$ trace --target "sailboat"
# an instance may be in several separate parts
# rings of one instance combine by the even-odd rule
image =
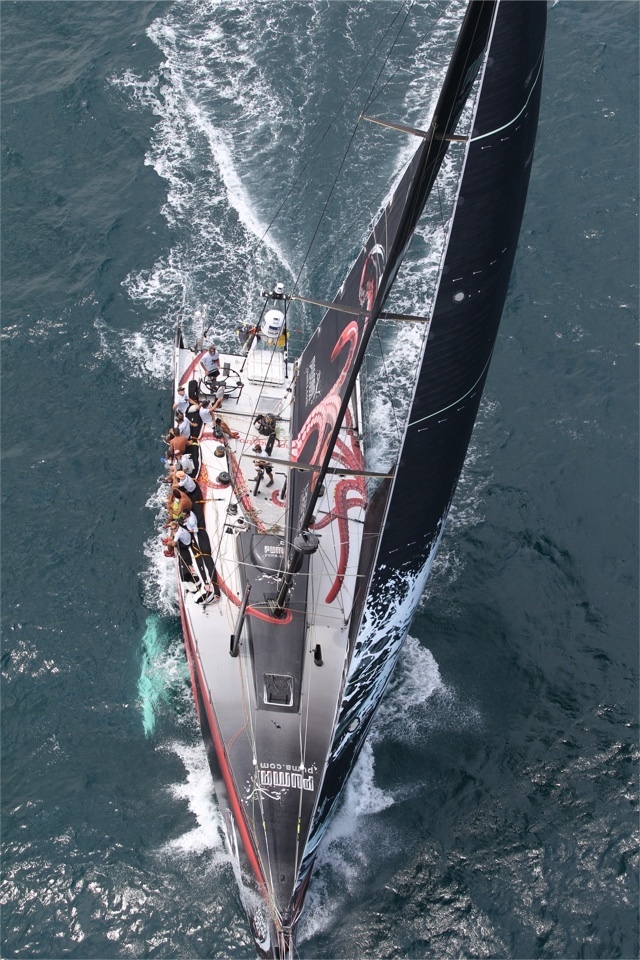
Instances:
[[[260,957],[293,957],[296,931],[318,848],[361,749],[425,587],[464,461],[492,354],[515,255],[531,169],[541,90],[546,14],[545,0],[470,0],[433,115],[425,130],[408,126],[399,118],[362,116],[359,122],[380,122],[415,147],[412,156],[332,304],[277,285],[262,297],[252,328],[241,331],[242,347],[220,354],[187,345],[180,325],[176,332],[174,368],[177,402],[191,419],[193,469],[176,474],[197,518],[197,530],[175,548],[179,605],[192,688],[237,880]],[[412,371],[412,389],[399,441],[384,463],[372,457],[361,376],[373,330],[387,323],[419,331],[420,346]],[[428,309],[407,315],[385,310],[396,276],[449,149],[461,152],[459,179],[443,245],[436,288]],[[326,311],[300,357],[289,356],[289,325],[298,301],[320,304]]]

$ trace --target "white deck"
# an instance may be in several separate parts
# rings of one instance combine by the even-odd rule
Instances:
[[[206,500],[205,519],[219,578],[237,598],[242,597],[233,534],[257,521],[263,532],[286,535],[286,501],[279,496],[288,481],[291,443],[290,428],[293,364],[289,363],[286,377],[282,352],[253,350],[247,358],[236,355],[221,355],[221,369],[229,364],[232,380],[234,372],[239,374],[243,385],[236,395],[224,400],[217,413],[239,437],[226,441],[224,456],[218,457],[215,453],[222,445],[213,438],[210,430],[203,433],[200,444],[202,464],[198,480]],[[349,555],[342,587],[334,601],[328,604],[323,602],[334,582],[342,538],[336,519],[322,527],[324,518],[336,507],[336,489],[341,477],[329,475],[325,481],[325,494],[318,502],[316,514],[320,548],[312,559],[310,575],[314,583],[313,617],[308,621],[311,631],[320,626],[341,632],[352,605],[361,542],[364,507],[351,507],[343,511],[348,523]],[[257,443],[264,449],[267,438],[260,434],[254,421],[260,413],[277,414],[276,440],[270,459],[282,459],[282,466],[272,463],[274,484],[267,487],[268,475],[264,474],[258,493],[253,494],[258,470],[254,462],[261,456],[252,451]],[[199,622],[201,614],[210,620],[225,616],[224,631],[227,643],[237,615],[237,601],[225,597],[223,592],[222,602],[216,607],[203,608],[186,594],[186,605]],[[229,505],[239,501],[231,485],[221,489],[215,480],[222,471],[233,475],[238,469],[246,483],[247,494],[244,500],[250,510],[243,510],[241,503],[235,516],[228,515]],[[178,382],[194,362],[194,354],[189,350],[180,350],[177,359]],[[268,382],[254,382],[251,376],[259,371],[270,374]],[[310,648],[320,641],[309,635]]]
[[[324,495],[317,503],[315,528],[321,545],[310,561],[304,637],[301,674],[298,666],[300,699],[298,709],[283,709],[267,715],[261,707],[262,677],[257,674],[244,627],[237,658],[229,655],[230,637],[236,630],[243,590],[237,539],[239,531],[247,528],[281,537],[285,554],[286,502],[281,495],[289,479],[291,457],[290,410],[292,363],[286,373],[282,353],[277,362],[267,362],[264,356],[244,364],[243,356],[223,355],[220,364],[241,375],[242,387],[224,401],[218,413],[238,437],[221,444],[207,430],[201,439],[201,468],[197,479],[205,501],[204,515],[222,595],[220,603],[203,606],[187,584],[178,581],[183,613],[189,630],[199,684],[209,704],[237,782],[237,791],[247,805],[257,794],[268,803],[277,802],[275,786],[263,793],[258,774],[268,764],[286,762],[286,770],[307,770],[307,786],[303,792],[311,805],[321,782],[332,739],[335,716],[341,697],[349,635],[348,623],[354,595],[364,520],[364,481],[337,475],[327,475]],[[254,420],[263,412],[278,415],[276,438],[271,457],[283,463],[273,463],[274,486],[266,487],[266,472],[255,494],[257,454],[251,449],[259,442],[264,451],[267,438],[260,434]],[[187,349],[176,352],[176,381],[196,379],[190,371],[199,366],[199,358]],[[268,382],[257,383],[248,374],[268,370]],[[344,573],[340,588],[336,584],[336,572],[342,554]],[[235,484],[221,485],[218,479],[222,472],[235,477]],[[314,664],[314,650],[319,643],[322,650],[322,667]],[[262,573],[261,579],[269,579],[277,592],[278,576]],[[345,430],[342,442],[346,445],[356,442]],[[345,562],[344,540],[348,540],[348,557]],[[252,828],[260,833],[262,820]],[[271,614],[264,605],[258,613]],[[270,550],[279,549],[270,539]],[[279,630],[276,621],[268,630]]]

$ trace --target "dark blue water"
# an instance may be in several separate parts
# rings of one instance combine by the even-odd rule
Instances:
[[[176,311],[203,313],[221,343],[231,346],[233,326],[249,316],[260,285],[297,275],[356,112],[353,102],[340,116],[266,237],[265,228],[361,70],[360,94],[375,78],[366,61],[394,16],[395,4],[306,3],[226,4],[189,0],[178,3],[2,3],[2,840],[2,957],[252,957],[253,948],[219,832],[220,822],[190,699],[170,576],[159,550],[157,480],[168,411],[171,335]],[[634,2],[560,2],[551,7],[539,138],[522,235],[501,332],[468,462],[439,559],[400,666],[318,863],[301,929],[300,955],[309,958],[402,957],[638,957],[637,355],[638,5]],[[320,297],[332,296],[403,153],[398,141],[375,130],[352,160],[304,271],[305,285]],[[386,89],[376,112],[419,122],[425,96],[402,69]],[[414,10],[399,64],[436,16],[429,5]],[[454,17],[440,21],[427,74],[436,78]],[[412,277],[401,290],[411,300]]]

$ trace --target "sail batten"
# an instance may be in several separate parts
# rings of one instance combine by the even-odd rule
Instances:
[[[366,311],[340,303],[326,301],[297,294],[292,294],[290,299],[308,304],[312,306],[318,306],[328,310],[333,310],[340,313],[343,313],[362,318],[367,316]]]

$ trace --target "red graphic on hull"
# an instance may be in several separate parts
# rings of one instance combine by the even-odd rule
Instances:
[[[255,526],[260,533],[265,533],[266,529],[259,516],[247,487],[246,482],[236,457],[231,450],[227,447],[227,458],[231,473],[234,493],[245,514]],[[246,609],[247,614],[260,620],[279,626],[285,625],[291,622],[293,614],[288,609],[283,616],[276,618],[255,607],[248,605]],[[198,479],[200,486],[213,490],[228,490],[229,484],[220,484],[210,481],[206,464],[202,464]],[[218,574],[218,585],[230,602],[239,608],[242,601]]]

